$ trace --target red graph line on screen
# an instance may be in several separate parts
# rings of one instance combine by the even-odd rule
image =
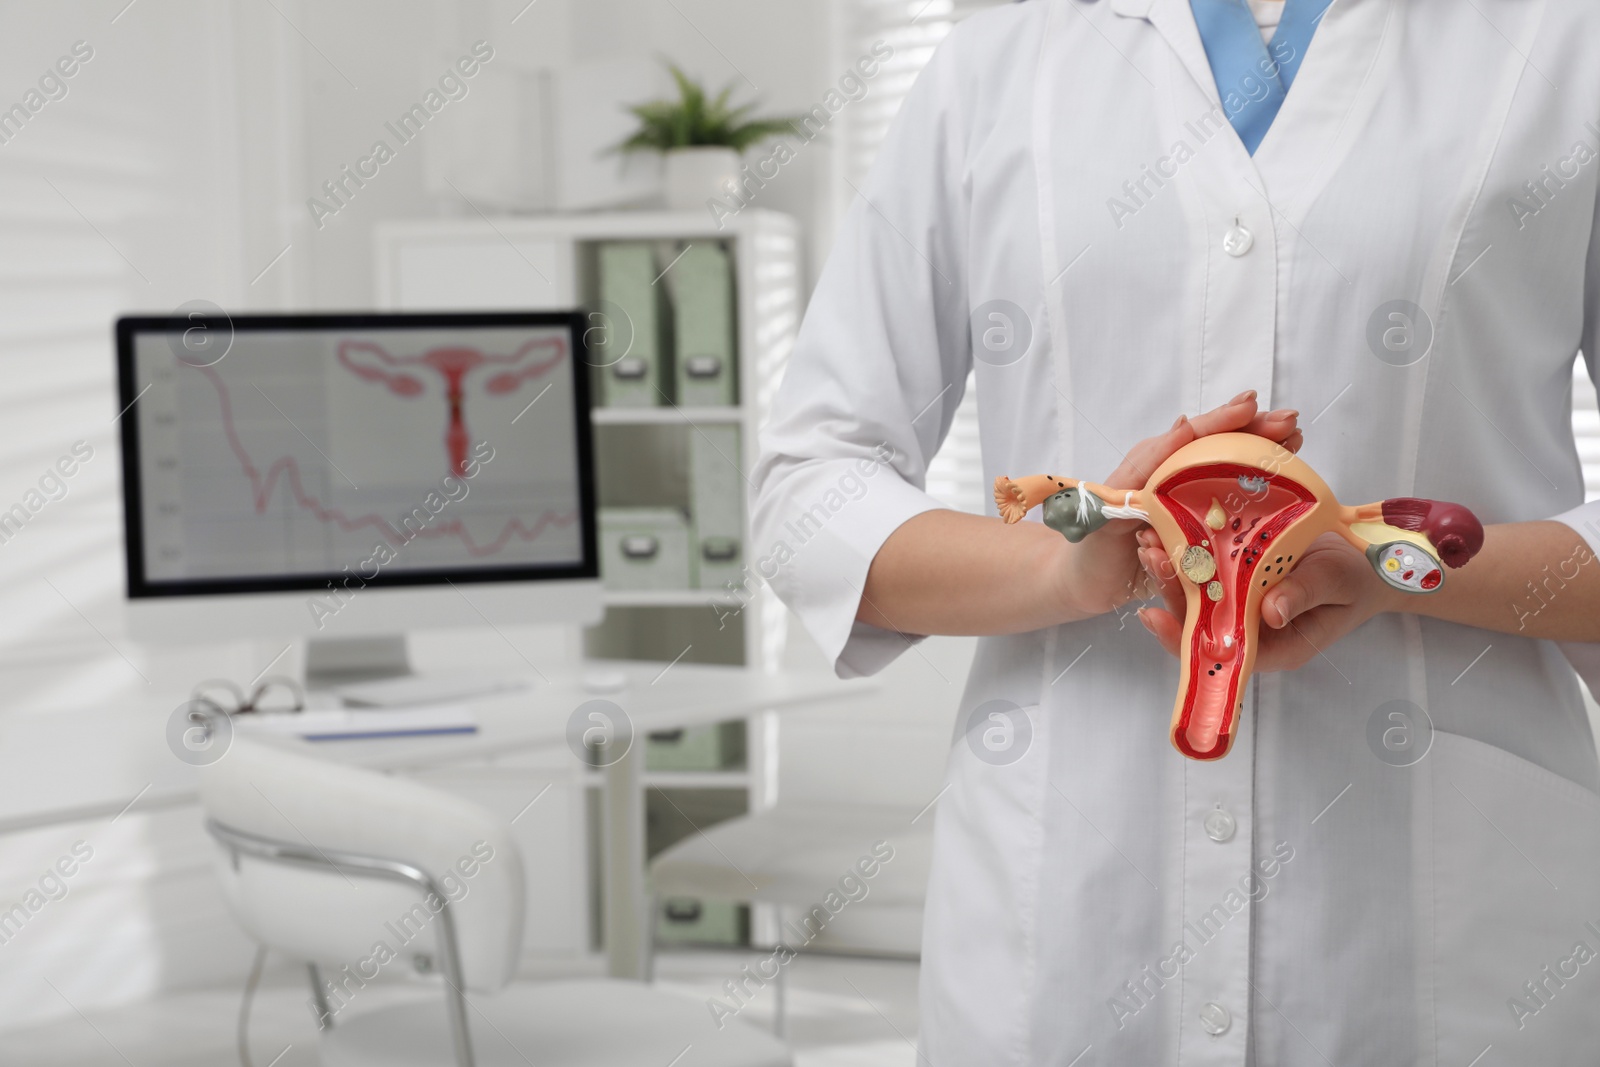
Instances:
[[[400,529],[383,516],[370,513],[352,517],[323,503],[304,488],[298,463],[292,455],[278,458],[263,474],[246,449],[236,430],[231,394],[214,366],[198,367],[217,392],[221,425],[229,446],[251,483],[255,513],[264,515],[281,476],[297,506],[323,521],[348,532],[371,527],[398,548],[415,539],[457,538],[472,558],[500,553],[513,537],[529,543],[539,537],[546,528],[571,526],[578,514],[545,512],[530,526],[515,518],[508,521],[494,538],[482,543],[475,541],[461,520],[450,520],[412,529],[402,521]],[[497,374],[485,386],[491,393],[512,393],[523,381],[539,377],[559,363],[566,353],[562,339],[548,338],[531,342],[509,356],[488,356],[471,349],[439,349],[408,360],[395,360],[376,346],[361,341],[340,344],[339,361],[365,381],[383,381],[395,395],[407,397],[421,394],[423,385],[409,374],[390,375],[381,369],[355,364],[345,358],[346,345],[376,352],[393,366],[420,362],[435,368],[445,377],[452,421],[446,440],[452,472],[464,478],[468,435],[465,427],[462,382],[467,372],[480,365],[515,364],[537,348],[552,345],[558,350],[550,359]]]

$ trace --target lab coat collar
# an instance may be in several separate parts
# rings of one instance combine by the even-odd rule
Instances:
[[[1398,33],[1387,32],[1393,20],[1395,6],[1370,0],[1333,0],[1297,77],[1296,84],[1253,158],[1234,137],[1235,165],[1258,194],[1271,196],[1275,210],[1300,219],[1366,122],[1398,55]],[[1214,76],[1188,0],[1110,0],[1111,10],[1119,16],[1145,19],[1158,31],[1206,100],[1221,106]]]
[[[1189,0],[1110,0],[1111,10],[1118,16],[1146,19],[1157,29],[1183,63],[1188,72],[1204,94],[1214,102],[1220,103],[1214,76],[1195,22]],[[1334,0],[1327,14],[1348,16],[1347,10],[1355,6],[1364,9],[1379,8],[1365,21],[1381,23],[1388,13],[1384,5],[1377,5],[1356,0]]]
[[[1113,12],[1120,15],[1147,19],[1158,31],[1180,60],[1203,94],[1215,103],[1219,101],[1214,76],[1195,22],[1189,0],[1111,0]]]
[[[1143,18],[1147,16],[1154,0],[1111,0],[1111,7],[1114,13],[1122,16]]]

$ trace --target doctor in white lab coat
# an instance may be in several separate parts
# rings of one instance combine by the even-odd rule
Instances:
[[[943,41],[903,107],[827,261],[764,434],[753,559],[844,676],[874,673],[929,633],[981,634],[937,815],[922,964],[921,1057],[934,1067],[1550,1065],[1600,1063],[1600,768],[1572,666],[1600,637],[1600,514],[1587,507],[1568,414],[1575,359],[1600,350],[1600,241],[1595,224],[1600,141],[1600,8],[1590,0],[1336,0],[1321,21],[1285,102],[1252,156],[1230,125],[1186,0],[1034,0],[975,15]],[[1100,533],[1075,546],[1043,526],[944,510],[922,486],[973,370],[986,476],[1058,472],[1129,487],[1193,435],[1246,426],[1292,444],[1347,503],[1415,495],[1467,504],[1487,525],[1485,549],[1432,596],[1390,594],[1353,549],[1322,545],[1264,604],[1263,649],[1232,754],[1217,762],[1187,761],[1168,745],[1177,620],[1136,580],[1152,555],[1134,534]]]

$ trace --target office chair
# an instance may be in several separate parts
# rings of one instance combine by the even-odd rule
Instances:
[[[906,656],[883,673],[880,691],[784,719],[779,733],[776,805],[703,828],[657,854],[648,865],[651,890],[658,903],[675,898],[740,902],[769,906],[778,924],[778,940],[793,950],[816,955],[845,954],[904,960],[917,958],[923,906],[932,859],[936,801],[941,795],[956,709],[948,687],[920,656]],[[857,877],[867,893],[835,915],[817,909],[880,840],[893,850],[893,860],[878,865],[872,878]],[[970,639],[934,638],[924,647],[948,671],[963,670],[972,653]],[[789,966],[784,966],[774,980],[773,1032],[781,1036],[787,1027]]]
[[[231,750],[202,772],[201,798],[227,905],[240,924],[259,944],[308,963],[312,980],[311,1002],[322,1026],[319,1055],[325,1067],[512,1067],[606,1067],[628,1064],[686,1067],[790,1067],[793,1058],[780,1042],[735,1018],[718,1026],[704,1004],[633,982],[594,979],[543,983],[512,982],[520,957],[525,900],[521,860],[508,825],[475,804],[416,782],[302,755],[281,742],[235,737]],[[383,971],[424,963],[442,975],[442,998],[383,1007],[363,1005],[363,992]]]

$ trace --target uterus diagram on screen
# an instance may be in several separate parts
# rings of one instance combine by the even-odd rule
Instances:
[[[425,402],[430,392],[425,379],[433,378],[441,383],[447,421],[443,443],[450,473],[464,477],[472,437],[468,422],[469,378],[491,396],[510,396],[530,386],[563,360],[567,347],[559,336],[532,339],[508,354],[488,354],[477,348],[458,345],[437,346],[415,354],[395,356],[374,342],[359,340],[340,341],[336,353],[338,361],[358,379],[403,400]]]

